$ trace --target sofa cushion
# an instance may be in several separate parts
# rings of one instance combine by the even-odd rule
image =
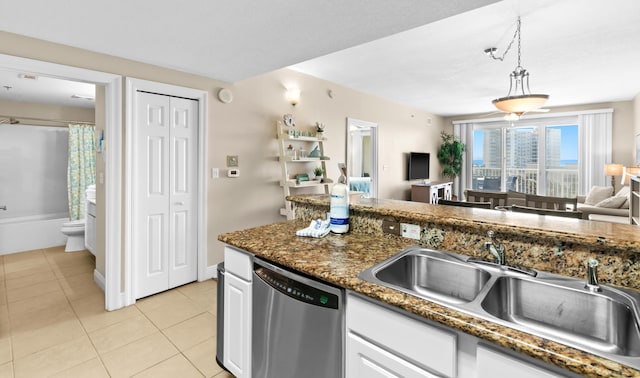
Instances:
[[[630,186],[623,186],[615,195],[615,197],[623,197],[626,199],[624,203],[619,207],[622,208],[628,209],[630,207],[629,206]]]
[[[585,199],[584,203],[588,205],[595,205],[605,199],[612,196],[613,192],[613,187],[609,186],[593,186],[587,195],[586,199]]]
[[[623,205],[627,198],[620,196],[621,197],[615,196],[604,199],[595,205],[596,207],[611,208],[619,208]]]

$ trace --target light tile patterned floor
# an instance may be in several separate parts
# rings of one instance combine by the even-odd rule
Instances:
[[[212,280],[187,285],[140,300],[135,305],[112,312],[104,311],[104,294],[93,281],[94,258],[88,251],[65,253],[63,247],[0,256],[0,377],[155,377],[202,377],[233,378],[215,363],[216,338],[216,281]]]

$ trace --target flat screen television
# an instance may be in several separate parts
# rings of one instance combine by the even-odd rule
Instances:
[[[414,152],[410,152],[408,162],[408,180],[429,180],[430,153]]]

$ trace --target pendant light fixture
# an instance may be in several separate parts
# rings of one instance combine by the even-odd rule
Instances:
[[[510,74],[510,87],[507,96],[495,99],[491,102],[500,111],[515,115],[518,119],[522,114],[541,108],[545,104],[549,97],[547,94],[531,94],[529,87],[529,73],[521,65],[521,21],[519,16],[517,20],[516,30],[512,39],[502,56],[497,58],[494,54],[497,49],[494,46],[483,51],[493,59],[502,61],[512,46],[517,36],[517,66]]]

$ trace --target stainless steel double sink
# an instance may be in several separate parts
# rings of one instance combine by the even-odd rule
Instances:
[[[366,281],[414,295],[499,324],[546,338],[640,369],[640,313],[639,309],[640,293],[602,285],[599,293],[585,289],[585,281],[543,272],[523,273],[527,270],[478,261],[462,255],[417,247],[412,247],[360,273],[358,277]]]

